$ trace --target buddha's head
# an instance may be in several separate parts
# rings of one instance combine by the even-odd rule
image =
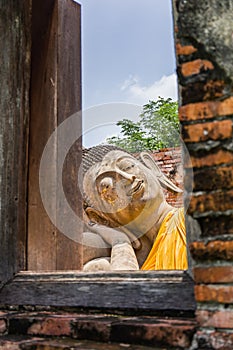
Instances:
[[[147,220],[148,216],[155,212],[158,207],[165,201],[162,185],[167,187],[176,192],[182,191],[172,183],[161,171],[153,159],[148,153],[142,152],[138,159],[130,154],[118,149],[116,150],[111,150],[101,158],[102,159],[90,167],[84,175],[83,183],[83,187],[85,195],[85,211],[91,220],[104,223],[114,227],[127,225],[132,227],[138,224],[139,221]]]

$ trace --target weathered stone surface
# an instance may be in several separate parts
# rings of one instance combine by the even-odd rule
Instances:
[[[232,22],[233,4],[231,0],[225,0],[223,3],[216,0],[201,2],[194,0],[185,1],[181,0],[176,3],[180,15],[178,21],[178,33],[184,37],[192,38],[192,41],[197,43],[202,46],[206,56],[211,57],[212,61],[216,62],[218,66],[222,69],[229,78],[233,76],[232,45],[233,45],[232,30]]]
[[[195,285],[195,293],[197,304],[197,319],[199,323],[199,328],[193,339],[191,350],[233,350],[233,316],[232,312],[233,292],[232,288],[233,276],[232,266],[229,266],[233,260],[233,244],[232,240],[233,228],[233,175],[232,168],[233,158],[232,127],[233,105],[232,89],[233,63],[232,49],[233,45],[232,27],[233,15],[233,0],[227,0],[223,2],[216,0],[200,2],[193,0],[177,0],[172,2],[176,5],[175,19],[178,19],[176,23],[176,49],[178,65],[177,70],[180,89],[181,103],[179,114],[182,127],[182,135],[191,158],[184,156],[185,175],[184,180],[184,186],[187,192],[185,196],[185,204],[188,208],[188,213],[197,219],[201,229],[201,234],[196,242],[190,243],[190,249],[193,260]],[[203,62],[209,62],[206,66]]]
[[[233,333],[214,331],[216,330],[201,330],[203,331],[198,331],[195,335],[191,349],[192,350],[232,350],[233,346]]]

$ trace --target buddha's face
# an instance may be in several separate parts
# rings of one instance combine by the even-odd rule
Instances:
[[[146,219],[147,215],[155,211],[156,207],[158,207],[164,199],[163,192],[157,179],[152,170],[147,167],[135,158],[124,152],[120,151],[111,151],[103,158],[102,162],[96,164],[88,170],[84,177],[84,190],[89,199],[91,206],[98,211],[103,213],[120,226],[129,224],[140,216],[140,220]]]

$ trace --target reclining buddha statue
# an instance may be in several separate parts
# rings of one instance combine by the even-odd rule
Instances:
[[[84,254],[84,271],[140,270],[160,270],[175,269],[184,270],[188,269],[184,215],[184,208],[173,208],[165,199],[163,187],[176,192],[183,192],[165,176],[149,153],[143,152],[137,157],[115,147],[106,145],[107,146],[97,146],[83,152],[83,169],[84,213],[86,225],[83,236]]]

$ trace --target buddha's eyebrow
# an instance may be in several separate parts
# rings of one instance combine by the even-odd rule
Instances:
[[[123,156],[121,157],[117,160],[117,163],[123,160],[131,160],[133,162],[137,160],[135,159],[130,156]]]

